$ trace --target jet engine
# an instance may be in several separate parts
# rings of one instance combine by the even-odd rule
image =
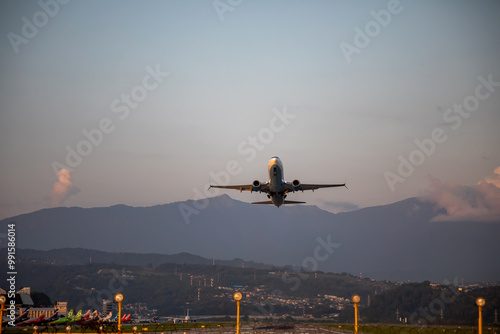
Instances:
[[[301,189],[301,184],[299,180],[296,179],[292,181],[292,186],[294,191],[302,190]]]
[[[261,189],[261,185],[260,181],[256,180],[254,182],[253,180],[252,187],[252,191],[260,191]]]

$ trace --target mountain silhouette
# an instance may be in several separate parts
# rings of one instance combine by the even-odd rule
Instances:
[[[445,282],[463,278],[467,281],[492,281],[500,279],[500,263],[497,258],[500,253],[500,224],[479,222],[432,222],[439,210],[434,203],[416,198],[411,198],[391,204],[365,208],[350,212],[334,214],[309,205],[286,206],[279,208],[263,205],[255,205],[231,199],[227,194],[210,199],[203,205],[188,201],[148,207],[133,207],[122,205],[97,208],[65,207],[41,210],[2,220],[2,234],[7,232],[7,223],[15,222],[17,247],[38,250],[66,248],[82,248],[113,252],[173,254],[188,253],[208,259],[232,260],[236,258],[279,266],[292,265],[297,269],[318,270],[339,273],[346,272],[376,279]],[[184,207],[194,208],[187,223],[181,212]]]

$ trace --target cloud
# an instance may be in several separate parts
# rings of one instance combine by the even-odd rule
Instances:
[[[70,172],[66,169],[61,169],[58,173],[58,181],[54,182],[53,189],[51,195],[51,206],[54,207],[60,206],[68,197],[77,193],[80,191],[77,187],[72,184]]]
[[[488,176],[485,180],[486,182],[494,185],[498,188],[500,188],[500,166],[494,170],[494,172],[495,176],[491,178],[489,177]]]
[[[444,183],[432,177],[429,177],[433,190],[429,192],[425,195],[436,203],[439,209],[444,209],[445,213],[437,215],[432,221],[471,221],[494,222],[500,222],[500,166],[494,170],[495,177],[488,177],[483,181],[478,182],[475,186],[463,186],[450,183]]]

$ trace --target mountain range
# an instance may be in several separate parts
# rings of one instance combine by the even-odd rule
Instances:
[[[80,248],[62,248],[58,249],[45,250],[23,249],[16,249],[16,255],[19,261],[32,262],[59,265],[83,265],[95,263],[100,264],[112,264],[128,266],[151,267],[156,267],[163,264],[196,265],[215,265],[227,267],[241,268],[242,266],[250,268],[272,270],[277,267],[271,265],[249,261],[237,258],[230,260],[222,260],[208,259],[200,256],[187,253],[170,254],[148,253],[110,252]],[[0,248],[0,252],[7,252],[6,248]]]
[[[228,260],[240,258],[244,267],[246,261],[253,261],[277,266],[292,265],[298,270],[318,270],[337,273],[344,272],[380,280],[420,281],[429,280],[438,283],[452,282],[462,278],[466,281],[500,281],[500,222],[464,222],[432,221],[442,210],[432,202],[417,198],[411,198],[391,204],[366,208],[349,212],[334,214],[320,209],[315,206],[299,205],[277,208],[273,206],[255,205],[235,200],[226,195],[211,198],[203,206],[193,201],[180,202],[148,207],[133,207],[122,205],[97,208],[64,207],[41,210],[1,220],[0,236],[6,236],[8,223],[15,223],[17,247],[38,250],[66,248],[81,248],[112,252],[174,254],[186,252],[210,259]],[[190,208],[192,215],[186,220],[185,207]]]

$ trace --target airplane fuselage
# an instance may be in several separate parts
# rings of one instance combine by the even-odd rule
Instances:
[[[275,206],[280,207],[284,202],[285,197],[284,180],[284,172],[283,165],[281,161],[278,157],[274,157],[270,159],[268,164],[269,186],[269,195],[271,200]]]

